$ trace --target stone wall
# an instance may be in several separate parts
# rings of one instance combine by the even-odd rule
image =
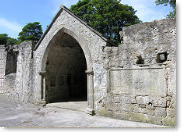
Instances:
[[[32,42],[30,41],[26,42],[20,43],[22,44],[17,46],[19,52],[17,58],[17,68],[15,84],[15,88],[18,99],[24,102],[32,102],[33,95],[32,82],[33,77],[32,75],[33,69],[32,48]]]
[[[106,56],[104,60],[106,62],[105,66],[108,70],[108,90],[107,96],[105,96],[100,100],[96,104],[96,108],[97,114],[116,118],[121,119],[144,122],[152,123],[162,125],[176,126],[176,19],[165,19],[163,20],[150,22],[133,25],[128,27],[124,27],[122,32],[120,32],[122,43],[118,48],[113,48],[107,47],[106,50]]]
[[[9,73],[11,74],[7,74],[5,77],[5,84],[4,89],[6,89],[6,93],[5,93],[7,97],[8,97],[12,99],[18,100],[16,93],[17,93],[15,89],[15,85],[16,73]]]
[[[0,94],[4,94],[6,91],[4,87],[5,83],[5,73],[6,59],[6,54],[7,54],[5,50],[5,46],[4,45],[0,45]]]
[[[32,42],[30,41],[26,42],[24,42],[19,45],[14,46],[10,47],[7,47],[7,55],[9,55],[9,60],[7,56],[7,60],[6,69],[7,73],[5,77],[5,83],[6,95],[11,98],[17,100],[24,102],[32,102],[33,92],[31,85],[32,83],[32,60]]]

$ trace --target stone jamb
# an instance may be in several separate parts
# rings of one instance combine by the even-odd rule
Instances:
[[[40,104],[41,104],[45,105],[46,103],[46,71],[40,71],[39,74],[41,77],[41,99]]]
[[[95,113],[94,107],[95,109],[94,102],[94,86],[93,77],[94,73],[93,70],[87,70],[85,71],[87,75],[87,103],[88,101],[87,112],[88,114],[92,115],[96,114]]]

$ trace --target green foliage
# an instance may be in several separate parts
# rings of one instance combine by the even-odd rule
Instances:
[[[167,6],[169,4],[173,9],[173,11],[169,12],[171,13],[166,16],[169,18],[175,17],[176,13],[176,0],[157,0],[155,1],[156,5],[162,5]]]
[[[0,34],[0,45],[7,44],[8,35],[6,34]]]
[[[41,37],[43,33],[42,31],[42,27],[39,22],[32,22],[34,23],[29,23],[25,26],[24,26],[22,30],[19,34],[19,37],[18,38],[21,42],[26,41],[33,40],[31,41],[37,42]]]
[[[19,44],[24,41],[28,41],[30,40],[34,41],[34,42],[39,40],[41,37],[43,33],[42,31],[41,24],[40,26],[39,22],[36,22],[32,23],[28,23],[22,30],[19,34],[18,40],[10,37],[9,38],[7,34],[0,34],[0,45],[4,45],[3,44],[7,46],[8,45],[14,45]]]
[[[7,41],[7,45],[14,45],[18,44],[18,40],[10,37],[8,37]]]
[[[0,34],[0,45],[4,45],[3,44],[7,46],[8,45],[14,45],[18,44],[18,40],[10,37],[9,38],[7,34]]]
[[[120,43],[120,38],[119,31],[123,30],[122,29],[122,27],[130,25],[139,23],[141,22],[137,16],[135,15],[136,11],[130,6],[121,4],[120,1],[121,0],[79,0],[77,4],[71,6],[70,10],[75,14],[77,15],[87,22],[93,27],[113,42],[118,43]]]

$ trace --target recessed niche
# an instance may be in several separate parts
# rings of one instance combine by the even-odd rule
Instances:
[[[166,52],[162,52],[164,53],[158,53],[157,56],[156,62],[158,63],[162,63],[166,61],[167,61],[168,53]]]
[[[141,55],[137,56],[138,60],[137,58],[136,64],[144,64],[144,60]]]

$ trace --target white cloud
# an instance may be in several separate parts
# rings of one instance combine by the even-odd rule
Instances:
[[[6,19],[1,17],[0,20],[0,33],[6,33],[10,36],[15,38],[16,37],[17,37],[19,32],[22,30],[22,26],[16,22],[14,21],[10,21]]]
[[[14,22],[6,20],[5,18],[0,18],[0,26],[3,27],[8,28],[6,29],[12,30],[17,32],[21,31],[22,27],[21,25],[14,21]]]
[[[144,22],[148,22],[150,21],[162,19],[166,17],[166,16],[169,12],[168,8],[169,9],[170,7],[169,6],[165,7],[160,5],[156,7],[155,0],[122,0],[121,4],[128,4],[128,5],[133,7],[137,11],[136,15]]]

